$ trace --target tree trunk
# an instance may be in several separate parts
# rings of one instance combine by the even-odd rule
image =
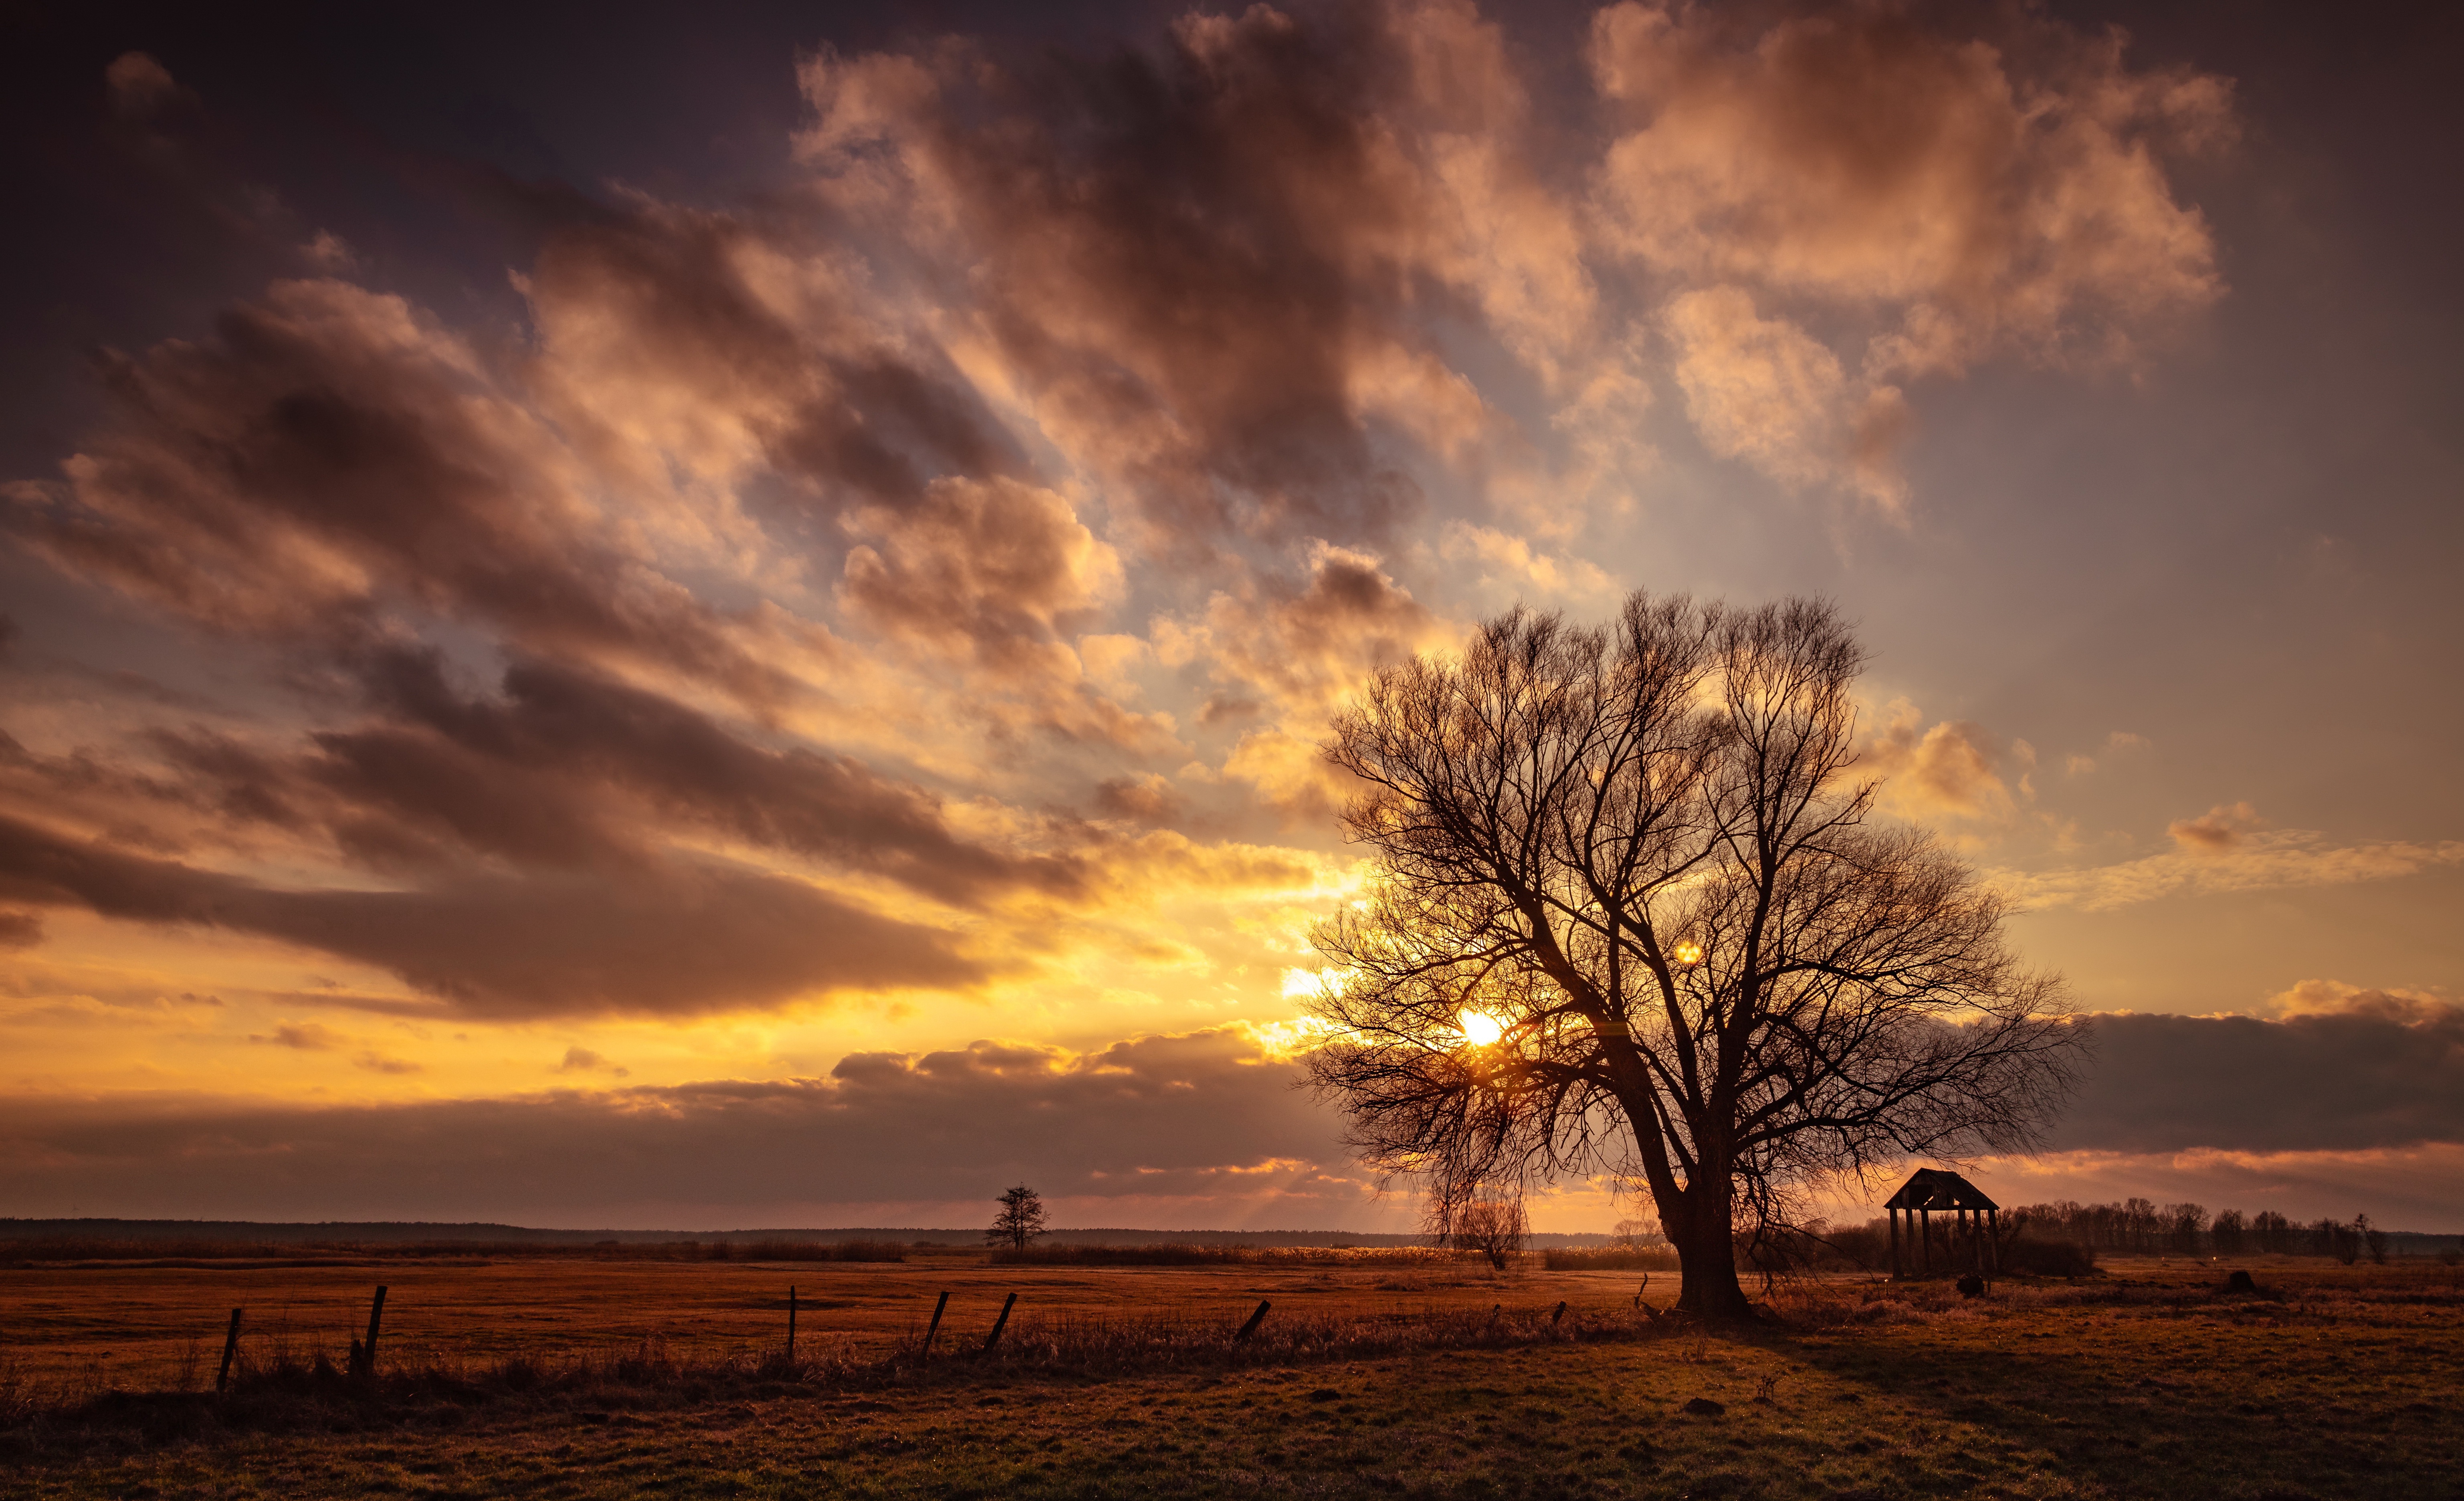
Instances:
[[[1701,1318],[1718,1320],[1740,1319],[1749,1316],[1749,1307],[1737,1277],[1731,1201],[1726,1190],[1728,1186],[1724,1179],[1705,1180],[1686,1194],[1683,1211],[1679,1217],[1662,1213],[1681,1261],[1681,1286],[1678,1310]]]

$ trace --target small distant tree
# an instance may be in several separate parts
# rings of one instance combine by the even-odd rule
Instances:
[[[1647,1215],[1620,1219],[1613,1226],[1613,1241],[1617,1246],[1630,1249],[1663,1244],[1665,1237],[1661,1234],[1657,1219]]]
[[[2264,1209],[2253,1217],[2251,1224],[2251,1234],[2256,1250],[2268,1253],[2290,1253],[2294,1244],[2295,1227],[2282,1213]]]
[[[1045,1231],[1045,1213],[1039,1195],[1031,1187],[1022,1185],[1004,1191],[998,1201],[1001,1207],[992,1225],[985,1232],[987,1243],[1003,1244],[1022,1250]]]
[[[2218,1255],[2238,1256],[2244,1252],[2247,1226],[2242,1210],[2229,1209],[2217,1213],[2211,1223],[2210,1234],[2213,1250]]]
[[[1496,1271],[1505,1271],[1510,1255],[1521,1250],[1528,1231],[1528,1218],[1520,1196],[1499,1196],[1474,1199],[1452,1207],[1443,1235],[1455,1249],[1479,1251]]]
[[[2356,1236],[2365,1247],[2373,1264],[2385,1265],[2388,1258],[2389,1238],[2386,1232],[2373,1225],[2365,1213],[2357,1215],[2353,1227]]]
[[[2186,1202],[2165,1206],[2160,1214],[2164,1234],[2170,1250],[2177,1253],[2196,1254],[2208,1225],[2208,1212],[2204,1206]]]

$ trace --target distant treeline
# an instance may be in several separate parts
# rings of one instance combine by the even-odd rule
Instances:
[[[445,1243],[459,1247],[508,1247],[520,1243],[575,1247],[618,1245],[878,1242],[905,1246],[980,1246],[985,1242],[982,1229],[875,1228],[756,1229],[725,1230],[546,1229],[490,1223],[371,1222],[288,1222],[0,1218],[0,1241],[58,1237],[111,1241],[241,1242],[260,1246],[305,1243],[324,1246]],[[1040,1238],[1040,1244],[1111,1246],[1176,1245],[1350,1247],[1428,1247],[1434,1243],[1425,1235],[1330,1230],[1161,1230],[1096,1228],[1051,1230]],[[1606,1246],[1613,1238],[1603,1233],[1534,1233],[1527,1238],[1533,1249]]]
[[[2382,1263],[2390,1256],[2434,1254],[2464,1250],[2464,1237],[2381,1229],[2365,1213],[2348,1222],[2324,1218],[2303,1223],[2274,1211],[2209,1210],[2205,1206],[2188,1202],[2161,1205],[2137,1197],[2112,1203],[2091,1204],[2064,1201],[2020,1207],[2001,1213],[2005,1235],[2071,1241],[2096,1251],[2123,1254],[2243,1255],[2270,1253],[2330,1256],[2348,1264],[2364,1258]]]

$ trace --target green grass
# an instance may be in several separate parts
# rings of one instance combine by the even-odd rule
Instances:
[[[2282,1300],[2217,1298],[2197,1273],[2010,1290],[1970,1305],[1941,1288],[1834,1287],[1778,1301],[1783,1321],[1725,1335],[1655,1324],[1629,1337],[1580,1343],[1546,1337],[1499,1348],[1403,1349],[1376,1358],[1185,1368],[1100,1379],[1025,1363],[958,1360],[882,1375],[873,1389],[760,1378],[689,1389],[606,1385],[524,1399],[310,1403],[163,1439],[102,1416],[13,1431],[0,1453],[0,1497],[166,1496],[663,1497],[1596,1496],[2298,1498],[2464,1496],[2464,1293],[2438,1276],[2302,1273]],[[1724,1404],[1717,1416],[1683,1411],[1695,1397]]]

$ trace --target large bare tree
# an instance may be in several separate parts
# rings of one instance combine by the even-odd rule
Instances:
[[[1462,1207],[1566,1173],[1611,1173],[1646,1187],[1683,1264],[1682,1309],[1709,1317],[1742,1315],[1737,1237],[1785,1224],[1794,1193],[1822,1177],[1878,1170],[1915,1153],[2024,1148],[2071,1086],[2079,1040],[2056,977],[2024,969],[2001,936],[2006,904],[1923,832],[1874,817],[1875,783],[1856,778],[1852,688],[1863,653],[1829,605],[1796,599],[1750,611],[1636,594],[1610,626],[1584,629],[1520,609],[1488,622],[1459,659],[1424,657],[1385,670],[1336,722],[1326,754],[1367,784],[1343,819],[1376,863],[1366,896],[1315,933],[1339,977],[1312,1006],[1331,1032],[1310,1059],[1315,1084],[1347,1111],[1353,1143],[1375,1168],[1423,1178],[1440,1230]]]

